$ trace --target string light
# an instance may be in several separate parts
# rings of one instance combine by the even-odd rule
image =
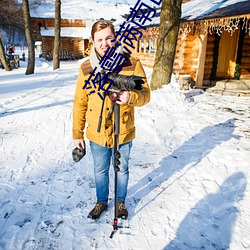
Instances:
[[[240,16],[242,17],[221,18],[207,20],[203,20],[199,22],[182,22],[180,25],[179,33],[182,34],[187,35],[192,32],[195,33],[199,33],[202,31],[205,36],[208,34],[212,34],[213,32],[217,32],[215,33],[220,36],[221,35],[223,31],[229,32],[231,36],[233,35],[235,31],[239,29],[240,20],[244,20],[243,21],[242,29],[249,35],[250,35],[250,17],[248,16]]]

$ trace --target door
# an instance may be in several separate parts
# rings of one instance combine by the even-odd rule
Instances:
[[[235,69],[236,65],[236,60],[238,47],[239,31],[240,30],[236,30],[233,34],[232,37],[229,32],[225,31],[221,34],[221,37],[219,47],[218,63],[217,67],[216,78],[222,79],[225,78],[234,78]]]

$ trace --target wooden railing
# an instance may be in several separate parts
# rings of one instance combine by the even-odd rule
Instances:
[[[75,60],[83,58],[83,56],[81,55],[76,55],[72,53],[74,52],[66,51],[59,51],[59,60]],[[46,59],[49,61],[53,60],[53,54],[50,50],[47,54]]]

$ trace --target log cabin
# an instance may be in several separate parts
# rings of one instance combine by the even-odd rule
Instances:
[[[79,59],[83,58],[86,54],[88,46],[89,40],[89,31],[88,24],[92,24],[92,20],[75,20],[61,19],[61,29],[60,52],[60,60],[67,59]],[[41,41],[41,54],[40,56],[49,60],[52,60],[52,55],[54,43],[54,28],[55,18],[44,18],[32,17],[33,32],[33,36],[35,41]]]
[[[212,87],[222,80],[227,81],[230,79],[240,80],[235,85],[244,82],[240,87],[244,85],[246,90],[250,91],[250,1],[243,0],[219,1],[212,0],[208,1],[195,0],[189,1],[187,0],[182,2],[182,14],[177,43],[173,72],[178,78],[188,78],[193,85],[200,88],[205,88]],[[160,9],[157,9],[156,13],[151,22],[144,26],[147,30],[141,29],[137,29],[143,33],[143,37],[135,42],[133,54],[142,61],[143,65],[153,68],[159,33],[160,19]]]

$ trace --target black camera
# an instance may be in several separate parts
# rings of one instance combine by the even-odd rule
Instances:
[[[123,75],[117,75],[107,70],[103,70],[100,74],[107,75],[108,78],[113,81],[113,83],[110,88],[111,90],[113,86],[114,88],[122,90],[133,89],[141,90],[142,88],[142,84],[145,82],[141,79],[144,77],[132,75],[131,76]]]
[[[72,152],[72,156],[74,161],[77,162],[78,162],[83,158],[86,153],[86,149],[81,147],[76,147]]]
[[[141,79],[143,78],[139,76],[130,75],[132,76],[121,75],[117,75],[109,73],[108,72],[108,77],[109,79],[114,81],[113,86],[113,87],[117,87],[119,89],[134,89],[141,90],[142,88],[142,84],[145,82]]]
[[[131,76],[123,75],[117,75],[114,73],[108,70],[102,70],[101,74],[103,75],[101,76],[105,76],[109,79],[107,80],[113,81],[112,85],[109,87],[108,91],[108,95],[109,97],[112,101],[116,101],[118,96],[119,92],[125,90],[129,90],[133,89],[140,90],[142,89],[142,84],[144,84],[144,81],[141,79],[144,77],[132,75]]]

